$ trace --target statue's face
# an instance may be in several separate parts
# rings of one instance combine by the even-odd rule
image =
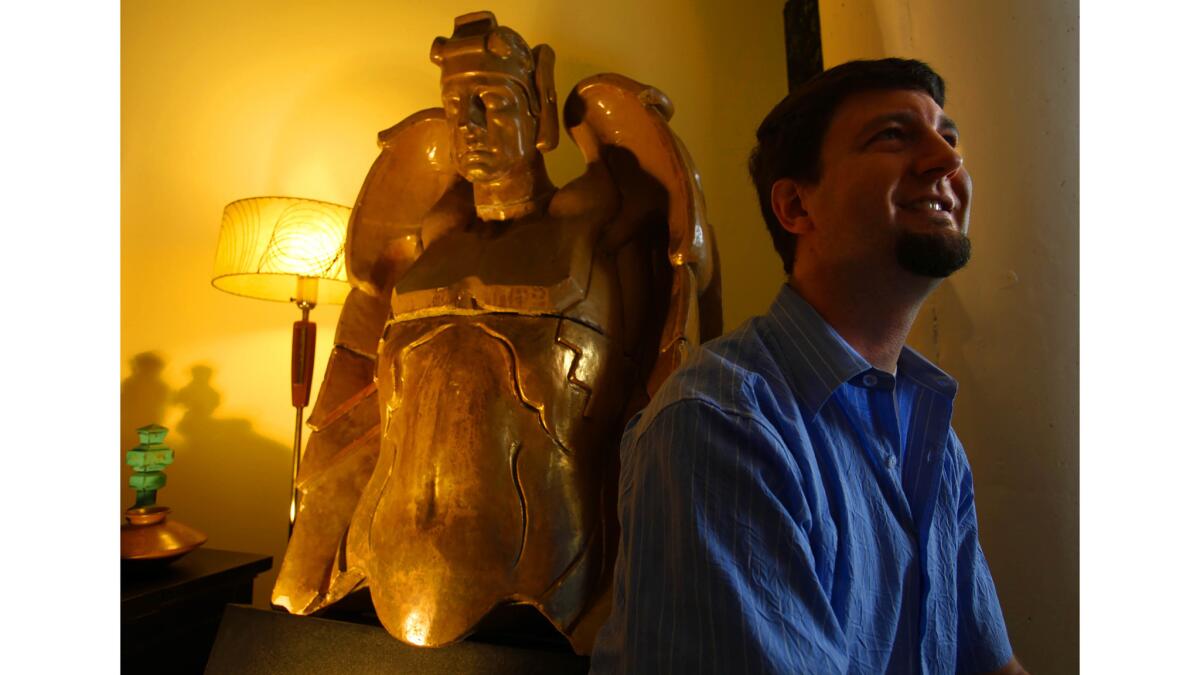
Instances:
[[[536,152],[536,119],[531,112],[529,102],[521,86],[508,77],[482,74],[457,77],[443,84],[443,103],[447,119],[452,128],[453,152],[458,173],[471,182],[490,182],[502,179],[514,170],[531,162]]]

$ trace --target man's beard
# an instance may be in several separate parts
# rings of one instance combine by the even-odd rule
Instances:
[[[966,235],[955,230],[948,232],[902,232],[898,240],[896,248],[897,260],[903,269],[917,275],[938,278],[944,278],[966,265],[970,258],[971,250],[971,242]]]

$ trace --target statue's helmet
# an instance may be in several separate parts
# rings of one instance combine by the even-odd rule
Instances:
[[[524,91],[532,114],[537,120],[537,149],[545,153],[557,146],[558,134],[557,104],[553,78],[554,52],[548,45],[541,44],[531,50],[523,38],[509,27],[498,25],[494,15],[488,10],[457,16],[452,37],[436,37],[431,48],[430,58],[442,71],[441,81],[443,86],[457,78],[481,75],[501,76],[510,79]]]

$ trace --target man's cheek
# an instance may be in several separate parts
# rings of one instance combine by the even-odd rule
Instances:
[[[963,167],[954,179],[954,186],[956,195],[964,205],[964,209],[969,208],[973,187],[973,181],[968,171]]]

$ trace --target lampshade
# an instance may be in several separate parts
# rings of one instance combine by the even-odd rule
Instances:
[[[288,302],[302,301],[312,304],[341,304],[350,290],[346,275],[344,252],[347,224],[352,209],[336,204],[308,199],[285,197],[256,197],[231,202],[224,210],[211,283],[220,290],[255,298]]]

